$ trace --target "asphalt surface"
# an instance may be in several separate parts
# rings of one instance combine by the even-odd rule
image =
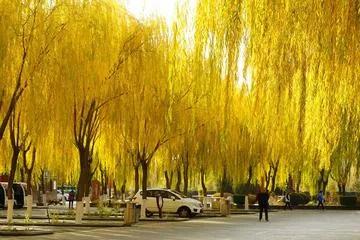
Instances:
[[[360,211],[324,210],[290,210],[271,213],[269,222],[259,222],[257,215],[233,215],[229,217],[209,218],[196,218],[189,221],[181,222],[143,222],[131,227],[100,228],[94,227],[46,227],[55,231],[53,235],[26,237],[1,237],[1,240],[6,239],[26,239],[30,240],[41,239],[75,239],[80,240],[105,239],[109,240],[114,239],[144,239],[148,240],[157,239],[167,239],[186,240],[195,239],[199,240],[218,239],[246,239],[267,240],[274,239],[278,240],[305,239],[310,240],[315,239],[317,240],[324,239],[348,240],[352,239],[356,240],[360,239]]]

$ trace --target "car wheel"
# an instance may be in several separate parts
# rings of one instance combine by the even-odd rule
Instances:
[[[146,209],[146,217],[152,217],[153,215],[154,214]]]
[[[178,213],[179,217],[184,218],[189,218],[191,216],[191,212],[189,208],[187,207],[181,207],[178,211]]]

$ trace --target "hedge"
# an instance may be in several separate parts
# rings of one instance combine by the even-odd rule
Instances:
[[[245,195],[235,194],[233,196],[233,202],[238,206],[240,205],[244,205],[245,203]]]
[[[303,205],[307,204],[310,200],[310,196],[308,194],[304,193],[291,193],[290,195],[290,199],[291,205],[295,206],[299,205]]]
[[[340,196],[340,204],[344,206],[356,206],[357,202],[357,197],[355,196]]]

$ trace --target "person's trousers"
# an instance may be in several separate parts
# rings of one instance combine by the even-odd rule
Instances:
[[[73,201],[70,200],[69,203],[69,208],[73,208]]]
[[[259,220],[262,220],[262,215],[264,211],[265,213],[265,220],[268,221],[268,207],[266,206],[259,206],[260,210],[259,216]]]
[[[284,207],[285,211],[288,206],[290,210],[291,208],[292,210],[290,203],[291,202],[286,202]]]
[[[317,207],[318,208],[319,208],[321,204],[322,208],[323,210],[324,208],[323,202],[320,202],[319,200]]]

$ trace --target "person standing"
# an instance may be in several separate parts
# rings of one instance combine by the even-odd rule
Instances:
[[[69,202],[69,209],[72,208],[73,208],[73,204],[75,197],[75,193],[73,189],[71,189],[71,192],[70,190],[68,198]]]
[[[263,212],[265,212],[265,220],[268,221],[269,221],[268,214],[269,202],[268,204],[269,196],[268,190],[265,191],[262,191],[257,194],[257,198],[256,198],[258,202],[259,206],[259,221],[263,220],[262,219]]]
[[[290,202],[290,194],[288,191],[285,196],[285,204],[284,209],[285,211],[288,206],[290,210],[292,210]]]
[[[317,196],[317,199],[318,203],[317,208],[321,207],[319,206],[321,205],[323,210],[325,209],[324,206],[324,197],[323,192],[321,189]]]

